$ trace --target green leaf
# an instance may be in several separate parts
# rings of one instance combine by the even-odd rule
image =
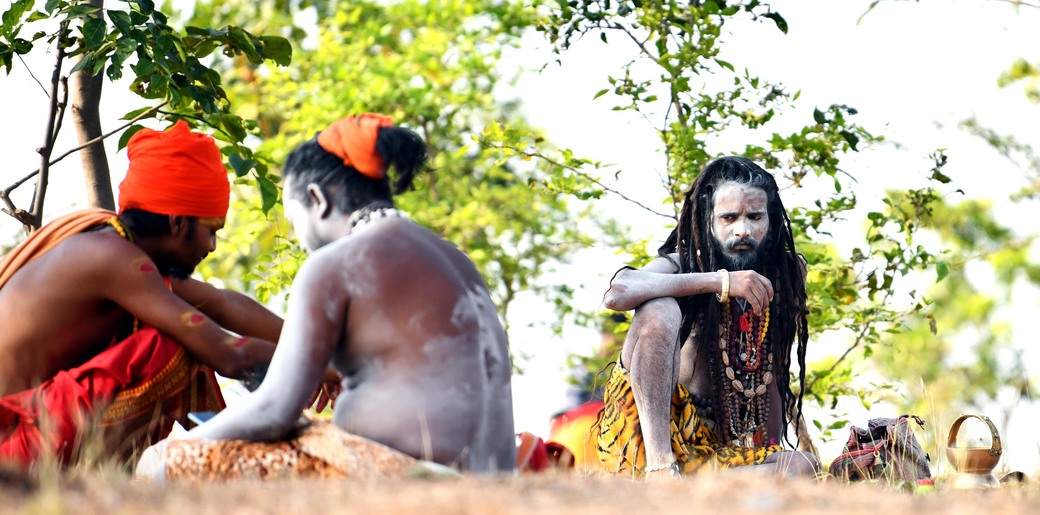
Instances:
[[[232,46],[245,53],[247,57],[252,64],[260,64],[262,60],[257,52],[257,50],[248,33],[239,27],[229,27],[229,41]]]
[[[44,10],[53,15],[54,12],[62,2],[64,0],[47,0]]]
[[[260,39],[263,45],[264,57],[274,60],[276,64],[283,66],[287,66],[291,63],[292,53],[292,47],[290,43],[286,38],[278,36],[261,36]]]
[[[261,209],[266,214],[274,207],[278,199],[278,189],[276,184],[272,181],[268,175],[257,175],[257,180],[261,193],[262,204]]]
[[[776,26],[779,30],[785,34],[789,33],[788,32],[788,25],[786,21],[779,13],[774,12],[770,12],[763,15],[761,15],[772,20],[773,20]]]
[[[951,178],[946,175],[942,173],[937,169],[934,169],[931,178],[943,184],[947,184],[951,182]]]
[[[107,27],[105,20],[101,18],[90,18],[82,25],[82,31],[84,38],[84,46],[89,47],[95,47],[100,45],[105,39]]]
[[[594,100],[599,98],[609,92],[609,88],[607,89],[603,89],[596,93],[593,98]]]
[[[79,71],[85,69],[90,69],[93,65],[93,58],[89,55],[84,55],[83,58],[78,61],[69,72],[71,74]]]
[[[257,161],[251,158],[247,159],[242,157],[240,153],[232,151],[228,156],[228,160],[237,178],[238,177],[242,177],[246,175],[256,167]]]
[[[936,264],[936,268],[937,278],[936,283],[941,281],[948,276],[949,272],[949,266],[946,262],[942,261],[938,261]]]
[[[130,16],[126,12],[113,10],[108,10],[107,15],[115,27],[121,34],[129,35],[131,26],[131,21]]]
[[[67,18],[74,19],[85,17],[93,14],[99,11],[99,8],[89,4],[77,4],[70,9],[67,14]]]
[[[814,108],[813,117],[814,121],[819,124],[826,124],[827,122],[826,118],[824,113],[817,108]]]
[[[153,107],[144,107],[139,109],[134,110],[127,113],[120,118],[122,120],[129,120],[133,119],[150,110]]]
[[[212,28],[206,27],[186,26],[185,29],[186,33],[190,36],[209,37],[224,37],[228,34],[226,30],[217,30]]]
[[[242,125],[242,120],[240,117],[233,115],[223,115],[219,118],[221,119],[221,124],[230,137],[236,142],[242,141],[247,135],[246,131]]]
[[[155,9],[153,0],[130,0],[131,7],[136,11],[146,16],[150,16]]]
[[[855,134],[849,131],[843,130],[840,133],[853,150],[858,151],[857,146],[859,142],[859,137]]]
[[[130,138],[137,132],[145,127],[135,124],[127,128],[120,137],[118,143],[117,149],[121,150],[125,148]],[[133,118],[133,116],[126,115],[123,119]]]

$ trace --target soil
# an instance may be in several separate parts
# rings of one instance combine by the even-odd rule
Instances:
[[[510,477],[476,477],[349,482],[337,481],[283,481],[252,483],[159,485],[136,481],[119,474],[92,472],[73,477],[53,477],[29,481],[12,474],[0,474],[0,514],[73,514],[114,513],[200,515],[212,514],[313,513],[546,514],[663,513],[689,513],[707,509],[711,513],[822,513],[848,515],[863,513],[958,513],[985,514],[1040,513],[1040,487],[1034,479],[1023,485],[972,491],[944,489],[942,482],[931,493],[908,493],[887,485],[771,479],[753,475],[704,475],[684,480],[635,481],[627,479],[556,473]]]

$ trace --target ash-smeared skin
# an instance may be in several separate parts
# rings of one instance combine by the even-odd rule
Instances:
[[[445,240],[411,222],[396,218],[369,223],[362,231],[330,242],[309,256],[296,278],[279,349],[262,386],[253,396],[195,430],[189,437],[268,440],[285,437],[317,382],[313,374],[328,363],[343,375],[343,391],[336,403],[333,421],[344,429],[418,457],[474,471],[510,470],[515,460],[509,357],[506,337],[481,276],[465,255]]]

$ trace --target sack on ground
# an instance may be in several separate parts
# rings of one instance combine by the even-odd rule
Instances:
[[[878,418],[870,419],[866,429],[851,426],[849,439],[842,454],[830,464],[829,473],[833,476],[849,481],[868,479],[885,479],[897,482],[909,482],[914,483],[931,478],[929,464],[930,458],[920,445],[913,433],[912,420],[920,427],[924,427],[924,422],[920,417],[913,415],[904,415],[897,418]]]

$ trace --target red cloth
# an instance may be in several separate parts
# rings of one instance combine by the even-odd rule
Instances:
[[[378,153],[376,144],[380,127],[393,127],[393,119],[387,116],[371,113],[363,113],[359,115],[351,115],[336,121],[318,135],[317,142],[326,151],[342,159],[345,166],[352,167],[365,176],[375,179],[383,179],[386,175],[386,167],[382,156]]]
[[[143,129],[134,134],[128,142],[129,169],[119,188],[119,210],[140,209],[158,214],[192,216],[207,218],[221,218],[226,216],[229,204],[230,186],[221,154],[213,138],[207,135],[190,131],[186,122],[179,120],[172,128],[164,132]]]
[[[12,461],[25,467],[46,456],[55,456],[60,464],[67,465],[81,450],[82,445],[102,444],[107,454],[125,454],[136,446],[154,443],[168,435],[175,420],[187,425],[186,414],[191,411],[221,410],[224,404],[211,371],[197,364],[178,343],[152,328],[146,328],[115,344],[80,366],[57,374],[37,387],[0,398],[0,461]],[[90,441],[90,428],[100,429],[101,441]]]

